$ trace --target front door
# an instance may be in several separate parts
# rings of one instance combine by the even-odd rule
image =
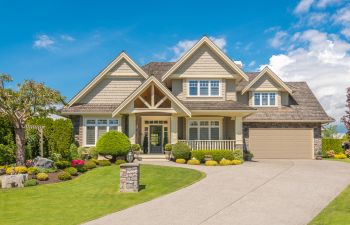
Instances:
[[[162,126],[160,125],[151,125],[150,128],[150,153],[162,153]]]

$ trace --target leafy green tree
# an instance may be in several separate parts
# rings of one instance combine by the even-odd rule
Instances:
[[[324,127],[324,128],[322,132],[322,137],[325,138],[337,138],[338,133],[337,130],[337,125],[331,125]]]
[[[40,116],[44,116],[49,113],[53,113],[56,111],[55,104],[63,103],[63,98],[58,91],[52,89],[45,86],[44,83],[37,83],[31,80],[26,80],[16,86],[18,88],[6,88],[5,84],[12,81],[11,76],[4,74],[0,74],[0,114],[8,118],[14,128],[16,147],[16,163],[19,165],[25,165],[25,126],[28,119],[32,117]]]
[[[347,130],[347,135],[350,140],[350,87],[348,88],[347,89],[347,94],[346,107],[347,109],[344,116],[341,119],[341,120],[344,124]]]

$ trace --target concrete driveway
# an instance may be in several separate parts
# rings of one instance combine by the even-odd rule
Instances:
[[[312,160],[262,160],[258,162],[248,162],[240,166],[224,167],[191,166],[208,174],[206,178],[186,188],[159,198],[101,218],[87,223],[91,225],[103,224],[144,225],[195,225],[199,224],[212,225],[218,224],[263,225],[289,225],[306,224],[313,218],[335,197],[350,183],[350,164],[324,160],[320,161]],[[152,164],[179,166],[178,164],[166,162],[157,162]]]

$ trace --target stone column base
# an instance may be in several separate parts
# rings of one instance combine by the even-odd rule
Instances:
[[[137,163],[125,163],[120,165],[120,192],[138,192],[139,190],[140,170],[140,165]]]

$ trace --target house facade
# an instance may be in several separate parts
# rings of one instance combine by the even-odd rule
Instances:
[[[62,115],[69,117],[73,122],[76,141],[82,146],[94,146],[101,135],[111,130],[116,130],[127,134],[131,142],[140,144],[146,154],[161,154],[166,143],[186,142],[192,149],[236,149],[249,150],[258,158],[314,158],[321,150],[321,125],[333,121],[326,113],[305,82],[284,82],[271,70],[267,67],[260,72],[245,72],[226,55],[208,37],[204,37],[176,62],[152,62],[140,67],[124,51],[105,68],[74,97],[62,111]]]

